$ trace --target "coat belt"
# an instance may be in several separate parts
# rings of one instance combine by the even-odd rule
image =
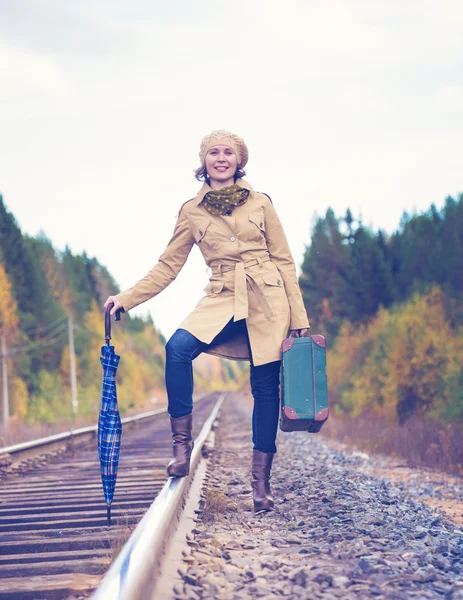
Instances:
[[[219,264],[217,270],[213,274],[220,274],[224,272],[235,271],[235,276],[234,280],[235,284],[234,301],[234,321],[248,318],[249,312],[248,294],[247,289],[248,287],[257,297],[264,314],[266,318],[270,318],[273,314],[270,308],[268,301],[260,287],[255,281],[250,274],[244,268],[259,265],[270,260],[269,256],[262,259],[254,259],[244,262],[238,262],[231,266]]]

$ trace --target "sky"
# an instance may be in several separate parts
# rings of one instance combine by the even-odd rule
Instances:
[[[228,129],[242,136],[250,149],[246,180],[257,190],[269,194],[284,226],[298,270],[315,218],[331,206],[339,217],[349,208],[366,225],[389,232],[396,230],[403,212],[425,211],[434,202],[439,209],[447,196],[463,193],[463,3],[459,0],[241,0],[225,3],[202,0],[140,0],[122,1],[0,0],[0,193],[25,234],[45,233],[59,251],[67,245],[77,254],[84,250],[108,268],[122,290],[131,286],[155,264],[169,240],[180,204],[194,197],[200,186],[193,176],[202,137],[214,129]],[[156,326],[168,338],[201,297],[209,274],[196,246],[178,278],[158,296],[133,311],[139,315],[151,314]]]

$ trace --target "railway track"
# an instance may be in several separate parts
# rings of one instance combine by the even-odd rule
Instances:
[[[12,453],[15,463],[1,482],[0,507],[0,600],[60,600],[66,598],[87,598],[96,589],[115,556],[134,530],[167,481],[165,467],[171,456],[171,435],[167,412],[158,411],[141,419],[124,421],[118,476],[112,511],[113,526],[108,527],[100,476],[95,432],[89,428],[81,431],[82,442],[78,437],[55,439],[49,443],[66,445],[65,449],[49,450],[44,440],[38,449],[32,444],[24,444],[23,452],[33,454],[22,461],[17,446]],[[196,437],[219,399],[219,393],[210,393],[195,404],[194,433]],[[44,461],[43,454],[47,452],[58,453]]]

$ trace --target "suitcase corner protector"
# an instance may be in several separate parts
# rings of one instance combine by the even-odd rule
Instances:
[[[329,413],[329,409],[328,407],[321,410],[315,415],[315,419],[314,420],[318,422],[319,421],[325,421],[328,419]]]
[[[290,350],[292,347],[294,343],[294,339],[296,338],[290,337],[284,339],[281,345],[282,352],[286,352]]]
[[[284,416],[284,417],[289,420],[298,420],[299,418],[296,412],[291,408],[287,406],[286,406],[282,408]]]
[[[321,347],[326,348],[326,339],[323,335],[317,334],[311,336],[313,343]]]

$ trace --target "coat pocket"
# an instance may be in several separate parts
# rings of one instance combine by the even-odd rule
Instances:
[[[259,212],[248,214],[248,218],[250,222],[257,226],[260,231],[264,234],[265,234],[265,221],[264,216],[262,211]]]
[[[283,281],[280,274],[274,273],[267,273],[261,277],[264,283],[263,292],[270,307],[271,312],[276,315],[289,312],[289,305]]]
[[[194,236],[196,243],[199,244],[202,240],[203,239],[210,224],[210,219],[204,219],[198,223]]]
[[[224,282],[222,281],[212,281],[207,284],[203,291],[207,293],[208,296],[212,296],[217,294],[221,292],[223,290]]]
[[[283,282],[280,275],[275,274],[267,274],[263,276],[263,280],[266,285],[282,287],[283,286]]]

